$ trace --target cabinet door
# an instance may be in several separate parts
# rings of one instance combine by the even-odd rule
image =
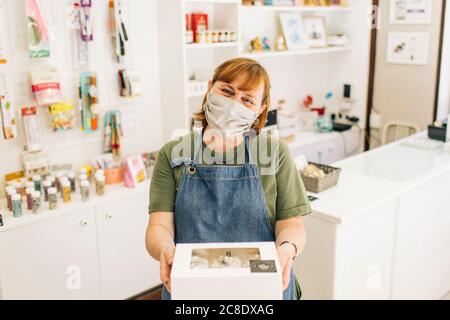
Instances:
[[[96,216],[98,228],[98,239],[100,259],[101,295],[103,299],[126,299],[151,288],[159,284],[159,264],[148,255],[145,246],[145,234],[148,223],[148,191],[143,191],[96,207]]]
[[[93,209],[86,209],[81,212],[77,212],[56,217],[37,223],[5,232],[0,234],[0,298],[5,299],[93,299],[98,298],[99,288],[95,219]]]

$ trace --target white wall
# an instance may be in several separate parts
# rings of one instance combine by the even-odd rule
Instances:
[[[445,32],[444,35],[444,43],[442,57],[442,61],[440,82],[440,86],[437,119],[442,120],[447,119],[448,115],[450,111],[450,3],[447,3],[446,10]]]
[[[96,16],[94,27],[95,41],[91,53],[91,69],[98,72],[100,95],[100,104],[103,111],[118,109],[123,111],[126,130],[122,145],[123,155],[155,150],[161,147],[162,143],[158,50],[158,32],[157,27],[156,0],[129,0],[129,31],[131,39],[131,66],[140,76],[144,93],[143,97],[130,101],[119,97],[117,83],[117,73],[119,66],[114,60],[111,52],[110,37],[107,31],[107,0],[94,1]],[[9,63],[3,71],[8,75],[8,84],[14,106],[18,109],[22,106],[36,104],[29,89],[28,72],[33,63],[42,63],[29,60],[27,53],[26,28],[24,10],[24,1],[10,1],[5,1],[8,17]],[[102,153],[102,130],[93,135],[84,134],[77,129],[70,133],[60,134],[51,134],[45,110],[40,111],[43,148],[48,154],[52,163],[71,163],[77,166],[90,163],[94,156]],[[77,72],[71,64],[72,58],[71,42],[64,27],[64,18],[66,1],[58,0],[45,0],[52,4],[47,13],[54,28],[50,31],[56,38],[52,41],[53,57],[48,61],[59,68],[64,97],[71,99],[76,98]],[[0,136],[0,175],[2,180],[5,173],[22,169],[21,158],[21,149],[24,143],[23,136],[23,128],[19,126],[19,139],[7,142]]]

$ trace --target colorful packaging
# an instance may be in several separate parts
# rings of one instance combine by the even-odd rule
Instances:
[[[2,64],[6,64],[7,62],[6,47],[6,34],[5,29],[6,19],[4,9],[4,5],[2,1],[0,1],[0,65]]]
[[[80,76],[80,90],[79,88],[80,96],[80,104],[82,123],[82,130],[86,132],[93,132],[98,130],[99,120],[98,88],[97,87],[97,77],[95,73],[91,72],[82,72]]]
[[[54,132],[58,132],[70,130],[74,129],[75,119],[75,109],[73,105],[68,103],[59,103],[49,107],[50,116],[51,120],[51,127]]]
[[[124,178],[125,182],[125,186],[130,187],[128,188],[133,188],[137,187],[140,183],[144,182],[147,178],[145,165],[143,159],[141,155],[137,155],[135,156],[131,156],[126,159],[126,166]]]
[[[208,29],[208,15],[203,13],[192,13],[191,16],[192,29],[194,38],[194,42],[197,42],[197,33],[200,32],[206,32]]]
[[[56,67],[46,66],[41,66],[33,69],[30,74],[31,78],[32,90],[34,94],[37,101],[38,106],[42,107],[46,107],[54,104],[62,102],[61,92],[58,71]]]
[[[4,75],[0,73],[0,111],[2,126],[3,135],[6,140],[9,140],[17,137],[17,123],[15,115],[15,110],[8,98],[8,93],[6,85],[6,79]]]
[[[48,31],[41,12],[41,2],[36,0],[26,0],[26,12],[28,23],[29,52],[31,58],[44,58],[50,56],[50,52]]]

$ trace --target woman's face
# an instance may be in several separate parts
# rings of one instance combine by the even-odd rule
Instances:
[[[218,80],[211,88],[210,84],[210,90],[215,93],[237,101],[246,107],[259,115],[263,112],[266,106],[263,105],[264,91],[264,84],[262,83],[254,89],[248,90],[243,90],[239,89],[245,86],[246,77],[240,76],[231,83],[223,82]]]

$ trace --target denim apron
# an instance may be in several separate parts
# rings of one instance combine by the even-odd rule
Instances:
[[[181,178],[179,187],[177,191],[174,217],[175,223],[175,243],[224,243],[247,242],[275,242],[275,234],[269,217],[259,173],[259,168],[252,160],[249,144],[249,137],[245,135],[245,164],[238,166],[221,166],[217,165],[209,166],[199,165],[198,159],[202,148],[202,134],[198,133],[195,140],[194,159],[175,159],[171,161],[172,168],[184,164],[184,169]],[[296,300],[295,274],[291,270],[291,277],[289,286],[283,293],[283,300]],[[162,300],[171,300],[170,294],[163,285]]]

